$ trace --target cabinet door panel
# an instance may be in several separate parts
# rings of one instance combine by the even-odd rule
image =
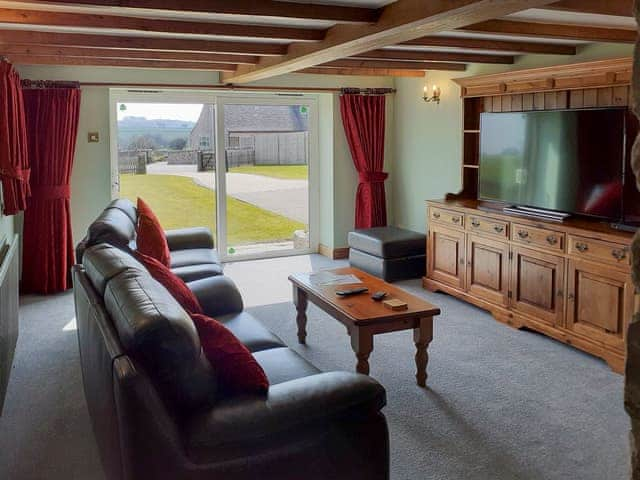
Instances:
[[[467,269],[466,273],[467,291],[485,300],[498,304],[507,305],[508,301],[508,263],[509,247],[507,243],[494,241],[473,235],[467,235]]]
[[[464,252],[465,236],[464,232],[454,230],[433,225],[429,228],[428,261],[428,276],[432,279],[462,289],[464,288]]]
[[[532,315],[549,324],[555,326],[562,326],[564,313],[564,258],[519,247],[513,247],[513,253],[511,282],[512,294],[511,304],[514,309],[523,313]]]
[[[607,267],[589,262],[571,259],[569,263],[568,274],[568,293],[567,328],[601,342],[607,346],[623,350],[627,326],[629,322],[633,311],[634,291],[630,276],[623,272],[619,272]]]

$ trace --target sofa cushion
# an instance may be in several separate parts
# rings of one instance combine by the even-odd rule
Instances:
[[[139,197],[137,206],[138,214],[138,223],[136,231],[137,235],[136,242],[138,251],[144,254],[156,259],[166,266],[170,267],[170,253],[167,241],[163,230],[157,217],[147,203]]]
[[[175,250],[170,253],[170,267],[175,268],[194,265],[207,264],[219,264],[220,261],[215,250],[207,248],[192,248],[194,249]]]
[[[105,307],[111,317],[125,352],[140,363],[154,381],[162,395],[171,403],[182,408],[197,408],[210,404],[215,400],[217,385],[215,373],[202,351],[198,333],[193,322],[187,313],[160,283],[153,279],[147,271],[127,269],[109,280],[107,284],[104,297]]]
[[[131,242],[134,241],[136,234],[136,226],[129,216],[121,210],[116,208],[106,208],[88,228],[86,242],[88,246],[95,245],[101,243],[106,243],[123,248],[128,248]]]
[[[406,257],[418,255],[424,255],[426,250],[426,236],[423,234],[395,227],[390,226],[386,227],[378,227],[356,230],[348,233],[348,243],[350,248],[354,248],[382,258],[391,258]]]
[[[246,312],[241,312],[215,317],[219,322],[223,324],[252,352],[257,352],[263,350],[285,346],[281,339],[271,332],[250,314]]]
[[[269,381],[264,371],[248,349],[225,326],[208,316],[201,314],[192,314],[191,317],[198,331],[204,354],[216,370],[218,380],[220,385],[227,393],[236,394],[265,394],[269,387]]]
[[[201,305],[196,297],[183,280],[176,275],[167,267],[157,260],[140,252],[136,252],[135,255],[147,269],[153,278],[163,285],[168,291],[189,314],[199,314],[203,313]]]
[[[314,366],[294,351],[286,347],[281,347],[255,352],[254,356],[257,361],[265,371],[271,385],[277,384],[319,373],[321,371]]]
[[[84,269],[92,284],[101,296],[104,295],[107,283],[114,277],[124,271],[129,269],[145,271],[145,267],[139,262],[129,253],[106,243],[102,243],[88,248],[85,252],[82,260]]]
[[[190,282],[206,278],[223,275],[223,269],[221,265],[217,264],[202,264],[198,265],[190,265],[181,267],[171,268],[174,273],[186,282]]]

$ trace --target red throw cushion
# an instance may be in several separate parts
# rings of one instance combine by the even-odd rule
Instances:
[[[183,280],[171,271],[170,269],[154,258],[143,254],[138,251],[135,255],[138,259],[147,269],[155,280],[162,284],[176,300],[190,315],[194,313],[201,314],[203,311],[199,301]]]
[[[217,375],[222,387],[230,393],[240,394],[244,393],[263,394],[267,392],[269,386],[269,382],[264,371],[247,348],[223,325],[217,321],[205,315],[192,313],[191,317],[198,331],[204,354],[216,370]]]
[[[150,256],[156,259],[166,266],[170,267],[170,253],[165,234],[158,219],[146,202],[138,197],[137,201],[138,223],[136,230],[137,234],[137,250],[143,254]]]

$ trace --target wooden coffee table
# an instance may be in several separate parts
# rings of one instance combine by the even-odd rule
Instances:
[[[341,268],[327,271],[336,274],[353,274],[365,285],[317,285],[310,283],[310,273],[301,273],[290,275],[289,279],[293,285],[293,300],[297,310],[298,341],[302,344],[306,343],[307,306],[310,301],[340,322],[346,327],[351,339],[351,345],[357,357],[356,372],[365,374],[369,374],[368,358],[373,349],[373,336],[377,334],[413,329],[413,337],[416,348],[415,361],[417,370],[416,375],[417,385],[425,387],[427,377],[426,368],[428,360],[427,348],[433,337],[433,316],[440,314],[439,308],[388,283],[355,268]],[[392,311],[382,304],[371,299],[371,294],[378,291],[388,292],[385,299],[394,298],[402,300],[408,304],[408,309],[401,311]],[[370,290],[366,293],[342,297],[335,294],[335,290],[348,289],[357,286],[365,286]]]

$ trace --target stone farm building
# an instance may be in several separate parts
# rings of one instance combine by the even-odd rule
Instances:
[[[225,153],[228,166],[249,164],[266,165],[308,164],[308,113],[304,107],[275,105],[237,105],[225,105]],[[214,139],[214,105],[204,105],[198,121],[191,131],[187,148],[192,150],[209,151],[215,150]]]

